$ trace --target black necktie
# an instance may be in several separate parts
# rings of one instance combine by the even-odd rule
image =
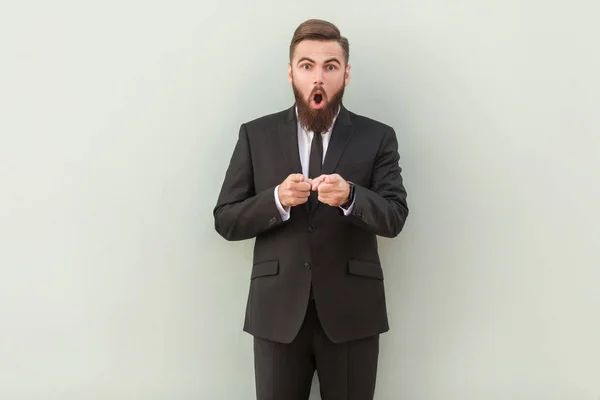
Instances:
[[[323,151],[322,136],[320,133],[314,133],[311,145],[309,165],[309,178],[312,179],[316,178],[321,175],[321,171]]]
[[[309,166],[309,178],[312,179],[316,178],[321,175],[321,171],[323,155],[322,133],[315,132],[312,140],[310,153]],[[309,208],[313,210],[318,201],[318,192],[311,192],[309,199]]]

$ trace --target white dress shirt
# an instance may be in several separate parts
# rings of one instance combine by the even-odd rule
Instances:
[[[311,144],[314,133],[306,130],[302,126],[298,120],[297,127],[299,153],[302,168],[302,172],[305,177],[307,177],[309,173],[309,165]],[[289,220],[290,214],[290,206],[284,208],[281,204],[278,195],[278,191],[279,185],[275,188],[274,193],[275,201],[283,221]],[[323,162],[325,158],[332,132],[333,127],[339,113],[339,109],[329,129],[324,133],[322,133],[323,151]],[[354,204],[354,200],[347,210],[346,208],[340,207],[346,216],[351,213]],[[296,116],[297,114],[297,108],[296,110]]]

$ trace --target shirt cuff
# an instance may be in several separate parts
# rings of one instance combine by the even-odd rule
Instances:
[[[353,199],[353,201],[349,207],[347,209],[340,206],[339,208],[343,211],[345,216],[348,216],[352,211],[355,202]]]
[[[278,191],[279,185],[275,187],[274,193],[274,197],[276,205],[281,217],[282,221],[287,221],[290,217],[290,207],[286,207],[284,208],[281,204],[278,195]]]

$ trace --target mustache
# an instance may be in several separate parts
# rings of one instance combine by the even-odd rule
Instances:
[[[322,86],[315,86],[312,90],[309,96],[309,99],[313,97],[316,92],[318,91],[322,93],[324,98],[327,98],[327,94],[325,90]]]

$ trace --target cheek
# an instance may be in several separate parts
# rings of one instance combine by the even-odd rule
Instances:
[[[299,80],[294,80],[294,83],[297,89],[302,97],[305,98],[309,95],[312,90],[312,89],[313,88],[305,83],[297,81]]]
[[[302,74],[299,74],[294,76],[294,80],[299,88],[303,91],[305,91],[307,87],[311,86],[312,83],[310,79],[306,77],[302,76]]]
[[[343,80],[342,82],[335,82],[325,86],[325,89],[328,95],[328,97],[331,97],[335,95],[340,92],[340,91],[344,85],[344,84]]]
[[[346,76],[345,74],[337,74],[334,76],[332,75],[329,80],[329,85],[333,90],[337,90],[339,89],[345,84]]]

